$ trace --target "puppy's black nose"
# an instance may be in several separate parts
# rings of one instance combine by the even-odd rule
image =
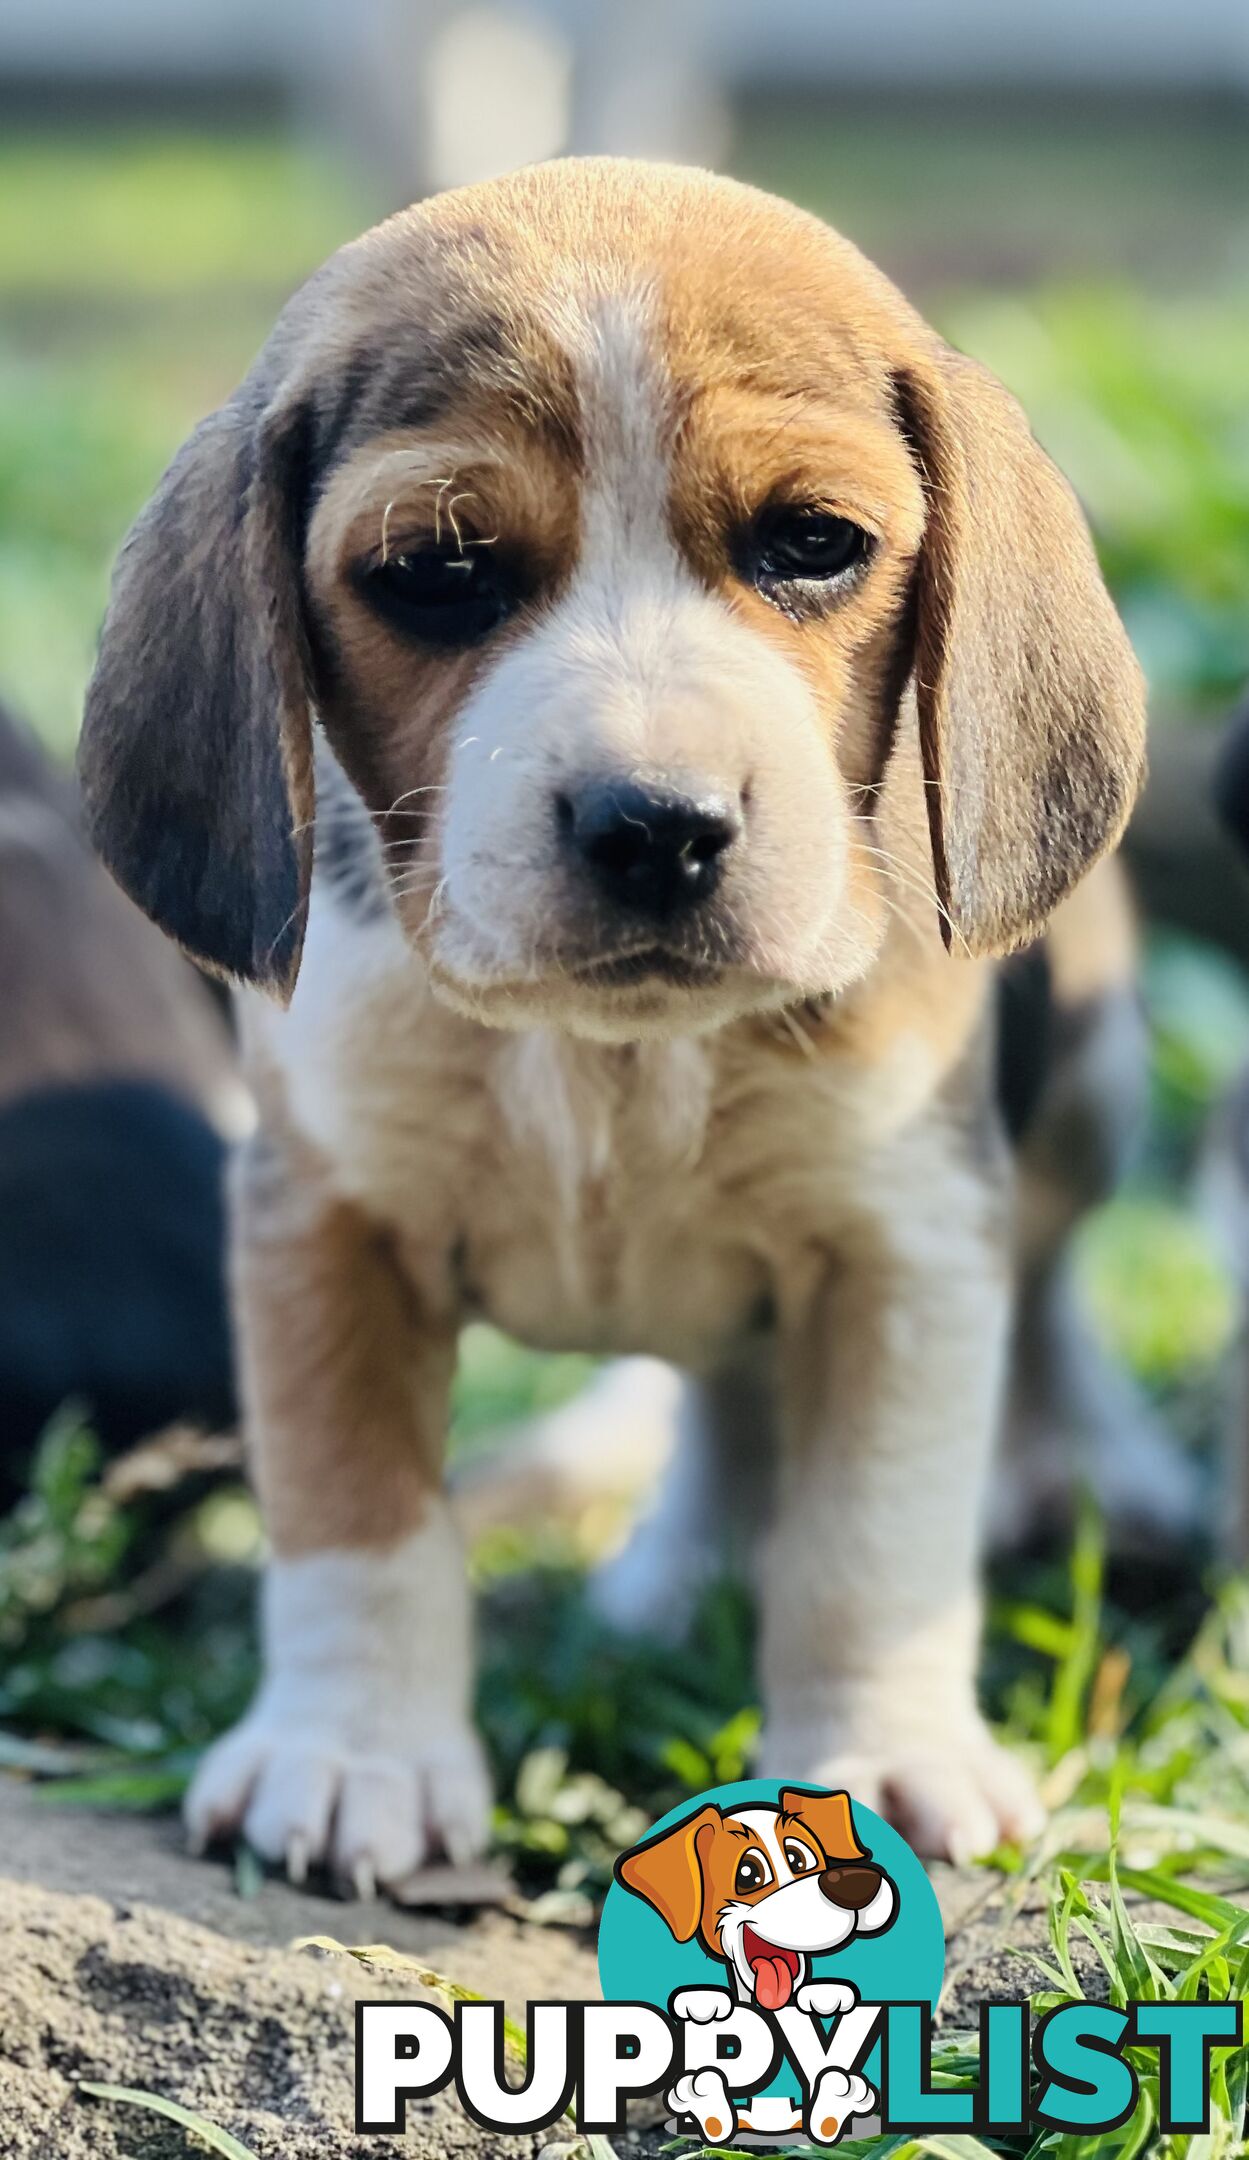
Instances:
[[[819,1876],[819,1886],[822,1893],[831,1903],[847,1910],[858,1911],[866,1907],[879,1890],[882,1879],[882,1870],[872,1864],[854,1863],[827,1867]]]
[[[603,896],[619,907],[658,919],[669,917],[710,897],[720,880],[725,856],[742,831],[741,804],[719,790],[687,794],[661,784],[619,779],[606,779],[585,784],[576,794],[557,798],[558,819],[571,846]]]

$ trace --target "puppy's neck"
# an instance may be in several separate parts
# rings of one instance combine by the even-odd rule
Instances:
[[[517,1144],[543,1153],[566,1206],[574,1211],[585,1188],[604,1182],[626,1163],[658,1175],[693,1166],[703,1150],[711,1104],[714,1054],[705,1041],[690,1037],[617,1046],[591,1043],[550,1030],[531,1030],[501,1039],[495,1070],[495,1090],[500,1112]]]

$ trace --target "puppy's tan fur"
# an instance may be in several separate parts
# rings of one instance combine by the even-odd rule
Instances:
[[[274,1538],[266,1688],[249,1722],[203,1772],[190,1806],[200,1834],[242,1819],[263,1848],[396,1879],[436,1840],[455,1845],[477,1761],[467,1726],[468,1624],[442,1616],[420,1582],[446,1566],[436,1459],[456,1327],[477,1311],[536,1344],[651,1351],[713,1376],[754,1336],[780,1352],[778,1496],[760,1577],[766,1761],[888,1807],[921,1844],[962,1851],[1028,1825],[1033,1805],[974,1710],[976,1510],[995,1418],[1008,1313],[1003,1164],[987,1085],[985,957],[1026,940],[1122,828],[1142,771],[1142,687],[1073,500],[999,385],[941,343],[851,247],[796,210],[707,175],[597,160],[540,168],[417,207],[340,253],[291,305],[246,385],[185,449],[123,554],[88,713],[82,772],[100,846],[129,890],[200,957],[287,1003],[248,998],[244,1026],[264,1095],[263,1136],[239,1172],[239,1304],[258,1478]],[[554,845],[554,803],[589,778],[642,772],[739,799],[747,826],[716,902],[667,973],[624,982],[602,972],[618,934],[589,906]],[[448,654],[392,629],[369,598],[379,564],[447,535],[512,567],[519,604],[485,641]],[[740,533],[781,503],[845,516],[872,536],[870,559],[829,599],[780,608],[742,572]],[[439,1658],[405,1648],[442,1629]]]

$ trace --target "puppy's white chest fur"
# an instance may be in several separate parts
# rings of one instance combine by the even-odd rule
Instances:
[[[727,1035],[608,1047],[541,1031],[508,1034],[479,1027],[440,1006],[392,924],[351,925],[328,903],[314,902],[304,969],[289,1013],[252,1009],[249,1025],[283,1069],[292,1117],[329,1160],[335,1184],[394,1230],[419,1293],[432,1311],[477,1313],[537,1346],[646,1351],[696,1365],[763,1316],[800,1276],[813,1240],[829,1230],[862,1188],[865,1167],[863,1079],[841,1059],[805,1056],[790,1042],[769,1059]],[[875,1074],[873,1117],[882,1132],[903,1122],[927,1091],[923,1055],[914,1044],[895,1074]]]

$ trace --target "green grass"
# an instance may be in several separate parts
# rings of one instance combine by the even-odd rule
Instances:
[[[1249,442],[1243,423],[1243,355],[1249,335],[1249,292],[1225,267],[1243,260],[1243,222],[1220,166],[1221,123],[1160,135],[1145,120],[1087,126],[1072,117],[969,126],[916,115],[798,115],[747,115],[737,152],[740,169],[833,215],[889,264],[905,241],[924,270],[924,300],[954,339],[1003,374],[1090,505],[1110,576],[1157,689],[1170,705],[1215,707],[1249,675]],[[285,297],[330,250],[388,207],[355,175],[321,155],[264,134],[16,134],[0,144],[0,687],[62,752],[72,745],[114,552],[130,520],[186,432],[238,381]],[[1176,227],[1202,234],[1212,268],[1205,289],[1129,285],[1119,270],[1125,220],[1162,243]]]
[[[1110,266],[1130,266],[1132,274],[1177,287],[1211,283],[1245,242],[1245,194],[1228,183],[1243,154],[1243,107],[1234,96],[1219,109],[1211,100],[1196,110],[1124,98],[1117,108],[1069,94],[1053,101],[1000,98],[991,92],[950,101],[852,95],[830,101],[759,100],[740,114],[734,147],[734,166],[744,177],[793,199],[834,223],[926,303],[935,286],[973,270],[985,283],[1034,284],[1056,260],[1101,278]]]
[[[1020,398],[1039,438],[1072,480],[1090,516],[1105,571],[1150,682],[1157,711],[1223,711],[1249,677],[1249,444],[1237,356],[1249,351],[1249,289],[1243,284],[1195,295],[1148,295],[1116,278],[1093,283],[1051,282],[1027,292],[949,294],[938,310],[942,327],[957,345],[990,366]]]
[[[100,1487],[91,1437],[65,1420],[45,1440],[30,1492],[0,1529],[0,1708],[9,1763],[41,1777],[51,1799],[164,1806],[183,1784],[197,1751],[242,1710],[253,1682],[252,1566],[221,1566],[221,1519],[232,1521],[228,1550],[238,1557],[237,1523],[252,1529],[250,1502],[220,1494],[157,1535],[138,1509],[121,1510]],[[690,1643],[678,1649],[610,1638],[588,1613],[578,1560],[544,1540],[492,1533],[473,1558],[485,1625],[479,1708],[504,1796],[497,1834],[532,1889],[600,1890],[615,1853],[649,1818],[703,1788],[744,1774],[757,1728],[751,1613],[741,1591],[725,1583],[705,1595]],[[1249,1874],[1249,1805],[1249,1583],[1235,1578],[1207,1584],[1208,1610],[1177,1661],[1174,1610],[1154,1608],[1129,1579],[1108,1582],[1097,1522],[1086,1512],[1067,1560],[1014,1564],[992,1600],[986,1677],[991,1710],[1058,1801],[1042,1863],[1086,1868],[1104,1848],[1105,1809],[1122,1793],[1126,1841],[1142,1826],[1150,1865],[1166,1869],[1209,1852]],[[145,1594],[158,1558],[168,1595],[153,1611]]]
[[[63,755],[72,748],[114,554],[127,526],[183,437],[233,387],[262,343],[283,300],[331,250],[363,228],[384,208],[358,179],[328,158],[266,135],[85,132],[8,133],[0,146],[0,690]]]
[[[132,303],[191,299],[197,305],[216,288],[232,297],[239,287],[268,297],[311,271],[332,248],[352,236],[379,213],[376,198],[356,174],[321,150],[305,149],[278,134],[95,129],[79,132],[7,130],[0,152],[0,285],[22,311],[97,304],[111,314]]]

